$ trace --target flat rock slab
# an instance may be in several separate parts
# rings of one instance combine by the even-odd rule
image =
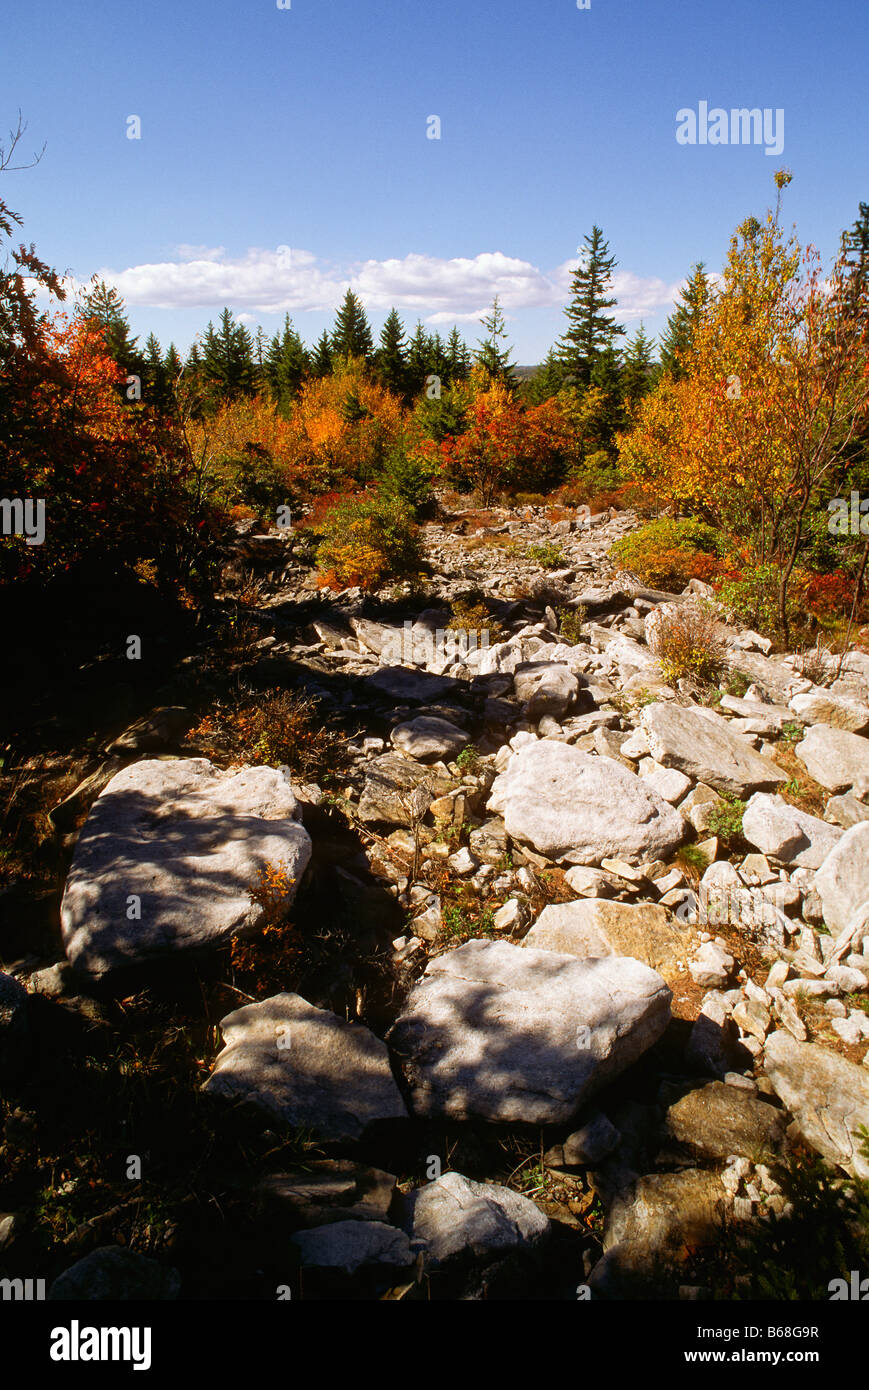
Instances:
[[[467,733],[446,719],[422,715],[397,726],[391,731],[391,741],[396,748],[410,757],[420,760],[452,758],[470,741]]]
[[[691,928],[673,919],[664,906],[648,903],[633,904],[588,898],[580,901],[551,905],[545,908],[523,941],[523,947],[542,949],[573,955],[581,959],[596,958],[614,955],[636,959],[661,974],[669,984],[680,975],[679,965],[685,966],[693,934]]]
[[[395,825],[411,826],[416,813],[421,818],[432,801],[446,794],[454,785],[452,779],[437,770],[424,767],[396,752],[375,758],[365,766],[365,781],[359,801],[358,814],[363,823],[383,822]]]
[[[181,950],[213,945],[237,933],[255,927],[264,910],[248,896],[265,864],[281,864],[293,881],[286,900],[290,903],[311,855],[311,839],[298,820],[299,807],[288,782],[279,770],[263,766],[226,772],[199,758],[139,761],[114,776],[94,803],[76,845],[61,906],[62,936],[71,964],[96,977]]]
[[[712,1082],[686,1095],[670,1107],[666,1118],[665,1129],[670,1136],[688,1147],[701,1157],[718,1158],[740,1155],[750,1158],[775,1151],[780,1147],[786,1125],[784,1112],[734,1087],[718,1082]]]
[[[431,961],[386,1039],[397,1056],[410,1087],[412,1107],[417,1116],[551,1124],[568,1123],[588,1096],[626,1069],[660,1037],[669,1022],[671,993],[661,976],[635,960],[613,956],[591,960],[499,942],[475,940]]]
[[[511,759],[505,771],[494,781],[487,809],[503,814],[507,833],[549,857],[584,865],[599,865],[603,858],[618,858],[633,862],[667,857],[685,838],[682,817],[643,780],[612,758],[582,752],[559,741],[544,739],[523,746]]]
[[[318,1009],[296,994],[281,994],[242,1008],[223,1018],[220,1025],[225,1045],[215,1060],[213,1072],[201,1089],[212,1094],[253,1103],[280,1117],[289,1126],[310,1130],[321,1139],[331,1141],[356,1141],[376,1122],[406,1119],[407,1109],[393,1077],[385,1044],[361,1024],[348,1024],[329,1011]]]
[[[747,792],[767,790],[788,780],[787,774],[768,758],[756,751],[745,738],[728,730],[726,720],[708,718],[690,709],[670,703],[656,702],[643,709],[641,717],[653,757],[664,766],[675,767],[696,781],[701,781],[718,790],[742,796]]]
[[[729,1206],[727,1194],[717,1174],[696,1169],[675,1173],[653,1174],[640,1177],[614,1201],[607,1218],[603,1242],[605,1253],[592,1270],[588,1282],[594,1295],[613,1298],[629,1298],[653,1289],[655,1297],[662,1298],[661,1280],[678,1275],[690,1249],[718,1243]]]
[[[442,677],[404,666],[386,667],[363,679],[363,688],[380,697],[391,699],[397,702],[427,703],[441,699],[461,689],[461,683],[452,678]]]
[[[348,1275],[354,1274],[365,1267],[385,1265],[408,1269],[414,1264],[415,1257],[407,1235],[393,1226],[384,1223],[349,1220],[320,1226],[312,1230],[300,1231],[291,1237],[291,1243],[299,1250],[300,1263],[303,1267],[327,1270],[339,1270]]]
[[[763,1060],[766,1073],[782,1103],[793,1116],[805,1140],[826,1159],[858,1177],[869,1178],[869,1159],[861,1152],[855,1132],[861,1125],[869,1127],[869,1069],[855,1064],[818,1044],[797,1041],[786,1031],[778,1030],[766,1039]]]
[[[869,707],[859,701],[825,691],[819,691],[794,696],[790,702],[791,708],[805,724],[822,724],[859,734],[863,734],[869,731]]]
[[[179,1295],[181,1280],[177,1271],[128,1248],[114,1245],[97,1248],[58,1275],[48,1290],[47,1299],[53,1301],[140,1301],[175,1300]]]
[[[450,1172],[407,1195],[403,1225],[413,1241],[424,1244],[427,1264],[434,1268],[466,1255],[484,1263],[517,1248],[532,1248],[549,1232],[550,1222],[529,1199],[504,1186],[473,1181],[456,1172]]]
[[[861,778],[869,777],[869,739],[840,728],[834,728],[824,723],[817,723],[809,728],[804,739],[794,747],[795,753],[815,781],[831,792],[841,792],[851,787]]]
[[[817,871],[814,886],[820,896],[826,925],[835,933],[843,932],[857,911],[869,898],[869,822],[860,822],[843,834]]]
[[[760,792],[751,797],[743,816],[743,834],[745,839],[763,853],[776,859],[783,864],[815,869],[819,868],[841,838],[842,830],[787,803],[779,796]]]

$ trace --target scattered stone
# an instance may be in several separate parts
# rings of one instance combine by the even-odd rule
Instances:
[[[470,1257],[486,1263],[510,1251],[535,1247],[549,1232],[550,1222],[529,1199],[503,1186],[473,1181],[456,1172],[448,1172],[438,1179],[414,1190],[408,1195],[403,1223],[416,1248],[422,1243],[428,1266],[434,1270],[462,1257]]]
[[[662,1033],[669,1019],[670,992],[660,976],[635,960],[615,957],[588,960],[509,944],[475,940],[429,962],[423,979],[414,987],[387,1039],[409,1083],[414,1111],[418,1116],[552,1124],[568,1123],[586,1098],[639,1057]]]
[[[795,695],[790,702],[790,706],[803,723],[810,725],[822,724],[857,734],[863,734],[869,731],[869,706],[840,695],[835,695],[828,691]]]
[[[669,854],[683,841],[683,822],[675,810],[634,774],[612,759],[587,754],[553,740],[542,740],[522,747],[493,785],[487,808],[503,814],[507,832],[515,839],[528,842],[547,857],[595,866],[604,858],[617,855],[632,862]]]
[[[285,993],[245,1006],[220,1020],[224,1046],[203,1089],[211,1094],[249,1102],[270,1111],[291,1126],[309,1130],[325,1141],[357,1141],[379,1122],[406,1118],[407,1112],[391,1070],[386,1046],[363,1025],[346,1023],[331,1012],[315,1008],[298,995]]]
[[[743,835],[748,842],[782,863],[814,869],[818,869],[841,838],[841,831],[826,822],[786,803],[781,797],[757,792],[749,801],[743,816]]]
[[[470,741],[467,733],[445,719],[421,716],[397,726],[392,730],[391,741],[396,748],[410,757],[423,761],[431,759],[452,759]]]
[[[77,842],[61,906],[62,939],[71,964],[96,977],[179,950],[213,945],[237,933],[255,927],[264,910],[249,898],[264,865],[281,863],[288,876],[287,904],[291,903],[311,853],[311,839],[298,820],[299,806],[282,771],[267,766],[223,771],[204,759],[141,760],[116,775],[96,800]]]
[[[825,922],[832,932],[840,932],[846,929],[860,906],[869,899],[869,823],[860,823],[845,832],[816,873],[815,887],[821,898]]]
[[[637,959],[657,972],[669,982],[679,974],[679,965],[684,966],[691,937],[691,929],[675,921],[663,906],[644,902],[633,904],[595,899],[546,906],[524,939],[523,946],[573,955],[582,960],[613,955]]]
[[[364,823],[381,822],[408,827],[422,817],[436,797],[444,796],[454,785],[449,775],[435,768],[422,767],[397,754],[386,754],[365,765],[365,782],[360,797],[358,815]]]
[[[858,1177],[869,1178],[869,1159],[861,1153],[855,1131],[862,1125],[869,1126],[869,1072],[818,1044],[797,1041],[786,1031],[776,1031],[767,1039],[764,1051],[764,1068],[781,1102],[794,1117],[803,1138],[824,1157]]]
[[[796,745],[794,751],[813,779],[830,792],[842,792],[853,786],[858,778],[869,776],[869,740],[850,732],[823,724],[815,724],[809,728],[804,739]]]
[[[365,1267],[387,1265],[409,1270],[414,1264],[415,1256],[406,1233],[382,1222],[349,1220],[329,1223],[309,1230],[299,1231],[291,1237],[291,1242],[298,1250],[302,1267],[326,1270],[339,1270],[348,1275],[356,1274]]]
[[[163,1266],[155,1260],[121,1246],[109,1245],[95,1249],[60,1274],[49,1287],[46,1298],[51,1301],[146,1301],[173,1300],[179,1297],[181,1282],[177,1270]]]
[[[787,1123],[782,1112],[766,1102],[756,1099],[747,1092],[752,1084],[739,1075],[736,1085],[713,1082],[689,1093],[669,1108],[665,1122],[665,1132],[700,1156],[716,1159],[736,1154],[752,1158],[759,1154],[777,1150],[781,1145]]]

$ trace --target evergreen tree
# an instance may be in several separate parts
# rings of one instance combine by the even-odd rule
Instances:
[[[145,403],[162,412],[166,411],[171,403],[168,374],[161,346],[152,332],[147,338],[142,364],[142,392]]]
[[[82,292],[76,306],[82,314],[97,321],[102,331],[108,352],[117,364],[129,374],[142,375],[143,359],[137,349],[138,338],[131,338],[123,300],[115,289],[102,280],[94,277],[90,289]]]
[[[479,341],[476,356],[477,363],[484,368],[492,380],[499,380],[511,388],[515,388],[516,383],[503,313],[500,307],[499,296],[495,295],[491,312],[480,321],[487,331],[487,337]]]
[[[869,204],[861,201],[859,205],[859,216],[853,225],[843,236],[842,245],[846,266],[846,293],[853,309],[858,312],[861,308],[864,313],[869,309]]]
[[[204,336],[202,374],[211,401],[234,399],[242,395],[251,395],[255,387],[255,370],[251,335],[243,325],[236,323],[231,310],[225,307],[220,315],[219,329],[215,330],[213,324],[209,322]]]
[[[286,413],[298,391],[308,365],[307,354],[302,340],[287,313],[282,331],[273,337],[265,353],[263,370],[265,382],[272,397],[280,410]]]
[[[331,338],[328,332],[324,330],[323,334],[316,344],[311,360],[310,368],[313,376],[319,378],[327,376],[332,372],[333,359]]]
[[[454,325],[447,341],[448,377],[451,385],[458,381],[467,379],[471,366],[471,353],[460,334],[458,328]]]
[[[585,236],[585,248],[581,262],[573,274],[571,285],[571,300],[565,311],[569,328],[555,346],[566,374],[577,387],[590,385],[593,367],[597,359],[610,348],[614,348],[617,338],[624,335],[625,330],[605,311],[615,306],[616,300],[607,294],[616,264],[614,256],[609,255],[609,247],[600,228],[595,225],[590,236]]]
[[[376,365],[378,376],[383,386],[401,396],[406,393],[408,367],[406,353],[405,330],[397,311],[392,308],[384,323],[380,337],[380,344],[376,356]]]
[[[373,354],[373,337],[363,306],[353,291],[348,289],[341,307],[338,313],[332,335],[332,352],[335,357],[344,357],[349,356],[362,357],[368,362]]]
[[[543,363],[524,387],[523,394],[530,405],[537,405],[556,396],[565,384],[565,371],[557,351],[552,348]]]
[[[631,411],[654,386],[656,373],[652,344],[642,325],[627,345],[624,355],[621,371],[621,387],[623,399],[627,408]]]
[[[589,394],[596,393],[598,401],[593,417],[595,430],[600,441],[601,447],[615,461],[616,452],[615,435],[626,427],[627,421],[624,405],[622,375],[619,354],[612,344],[597,354],[592,367]]]
[[[407,368],[408,394],[410,398],[414,398],[424,390],[426,379],[432,372],[432,342],[421,321],[418,321],[407,347]]]
[[[680,357],[691,349],[697,327],[711,298],[711,286],[703,262],[698,262],[692,269],[692,273],[681,295],[681,302],[670,317],[661,341],[661,365],[663,370],[678,379],[686,373]]]

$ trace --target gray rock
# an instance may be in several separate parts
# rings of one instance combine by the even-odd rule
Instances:
[[[743,816],[743,834],[746,840],[762,852],[785,864],[815,869],[819,868],[841,837],[841,831],[822,820],[786,803],[781,797],[757,792],[750,800]]]
[[[61,1273],[48,1288],[47,1299],[53,1301],[140,1301],[173,1300],[178,1297],[181,1284],[178,1272],[125,1247],[111,1245],[97,1248]]]
[[[523,716],[532,721],[546,715],[558,718],[564,714],[578,693],[579,683],[567,666],[543,661],[519,664],[514,673],[514,687],[517,698],[524,702]]]
[[[599,1164],[618,1147],[621,1137],[619,1131],[602,1112],[596,1112],[582,1127],[569,1135],[552,1153],[557,1162],[552,1162],[551,1167],[593,1167]],[[550,1155],[546,1155],[546,1162],[550,1163]]]
[[[795,753],[815,781],[831,792],[842,792],[853,786],[859,778],[869,776],[869,740],[857,734],[823,724],[815,724],[810,727],[805,737],[795,748]]]
[[[411,757],[421,760],[452,758],[469,742],[469,735],[447,720],[425,716],[421,716],[397,726],[392,730],[391,741],[397,749]]]
[[[692,978],[701,988],[725,988],[735,968],[734,958],[721,946],[713,941],[703,943],[694,957],[689,963],[688,968]]]
[[[796,1041],[787,1031],[779,1030],[767,1038],[764,1051],[764,1068],[778,1097],[794,1117],[804,1139],[824,1157],[858,1177],[869,1178],[869,1159],[861,1153],[855,1133],[860,1125],[869,1126],[869,1071],[817,1044]]]
[[[61,906],[62,937],[69,961],[76,967],[97,976],[179,950],[215,944],[258,923],[264,910],[249,897],[263,866],[282,863],[291,880],[286,902],[291,902],[311,854],[311,839],[297,819],[298,805],[281,771],[267,766],[223,772],[203,758],[140,761],[116,775],[95,802],[78,839]]]
[[[446,794],[453,786],[452,779],[435,769],[420,766],[397,754],[384,754],[365,765],[365,782],[360,798],[358,812],[363,823],[382,822],[403,826],[412,826],[416,814],[424,812],[433,800]]]
[[[471,1181],[457,1172],[448,1172],[438,1179],[414,1190],[408,1197],[404,1226],[414,1242],[424,1244],[427,1264],[434,1269],[462,1257],[473,1257],[477,1262],[486,1263],[510,1251],[533,1248],[548,1234],[550,1222],[529,1199],[503,1186]]]
[[[689,1093],[669,1108],[664,1125],[666,1133],[701,1157],[724,1158],[734,1154],[756,1159],[758,1155],[777,1150],[781,1145],[786,1125],[786,1118],[782,1111],[736,1087],[718,1082],[713,1082]]]
[[[869,822],[861,822],[844,833],[816,873],[814,886],[822,901],[825,921],[832,932],[841,932],[847,927],[858,908],[869,899]]]
[[[852,793],[846,793],[830,797],[825,808],[824,821],[849,829],[861,822],[869,820],[869,808]]]
[[[364,1267],[388,1265],[408,1269],[414,1264],[415,1257],[406,1233],[382,1222],[349,1220],[322,1225],[310,1230],[299,1231],[291,1237],[291,1243],[299,1250],[300,1262],[303,1267],[327,1270],[339,1270],[348,1275],[356,1273]]]
[[[503,814],[507,832],[516,840],[527,842],[546,857],[595,866],[604,858],[617,857],[633,862],[654,858],[666,858],[684,839],[683,821],[673,808],[633,773],[612,759],[581,752],[554,740],[540,740],[521,747],[494,783],[487,808]]]
[[[615,955],[636,959],[658,972],[669,984],[677,976],[680,963],[684,967],[692,935],[690,929],[672,918],[663,906],[646,902],[628,903],[589,898],[580,901],[548,905],[524,938],[523,947],[552,951],[587,959]]]
[[[294,1127],[312,1130],[320,1139],[334,1141],[355,1141],[381,1121],[406,1119],[407,1111],[391,1071],[387,1047],[363,1025],[347,1023],[329,1011],[317,1009],[296,994],[281,994],[239,1009],[220,1021],[225,1046],[215,1060],[213,1072],[201,1088],[211,1094],[249,1102],[266,1109]]]
[[[618,957],[579,961],[574,957],[497,942],[474,940],[430,962],[387,1037],[410,1085],[413,1109],[417,1115],[539,1124],[568,1122],[587,1097],[625,1069],[656,1041],[668,1024],[671,993],[660,976],[634,960]]]
[[[497,866],[503,859],[507,852],[506,830],[502,820],[493,818],[472,830],[468,836],[469,847],[474,856],[483,863]]]
[[[869,707],[858,701],[826,691],[817,691],[793,696],[789,705],[802,722],[810,725],[823,724],[858,734],[869,732]]]
[[[350,1220],[387,1222],[396,1191],[396,1177],[385,1171],[368,1167],[347,1159],[327,1159],[309,1163],[303,1171],[271,1174],[259,1181],[254,1189],[254,1199],[258,1208],[269,1220],[294,1229],[312,1227],[332,1222]]]
[[[663,765],[677,768],[696,781],[702,781],[717,790],[742,796],[747,792],[769,789],[788,780],[787,775],[768,758],[756,752],[745,738],[730,731],[725,720],[701,715],[695,710],[661,702],[644,707],[641,717],[653,757]]]
[[[193,721],[194,717],[187,708],[180,706],[167,706],[156,709],[147,716],[135,722],[105,747],[104,752],[108,755],[155,751],[171,746]]]
[[[624,1299],[652,1288],[660,1299],[667,1278],[678,1278],[688,1248],[716,1244],[728,1211],[728,1197],[718,1175],[693,1168],[680,1172],[641,1176],[615,1198],[608,1214],[603,1238],[604,1254],[593,1269],[587,1281],[594,1295]]]
[[[393,666],[384,668],[364,678],[363,685],[366,690],[399,703],[406,701],[413,703],[427,703],[439,700],[460,690],[460,683],[454,679],[435,675],[422,671],[401,666]]]

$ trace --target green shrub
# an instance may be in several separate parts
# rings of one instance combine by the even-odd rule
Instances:
[[[726,538],[713,527],[693,519],[660,518],[645,525],[617,541],[608,552],[619,569],[632,571],[643,584],[671,591],[684,588],[693,577],[709,582],[719,573],[727,547]]]
[[[418,571],[422,561],[418,531],[408,507],[398,499],[378,493],[341,497],[325,514],[318,528],[322,538],[317,550],[317,563],[323,574],[324,582],[334,587],[358,586],[371,590],[387,579],[404,577]]]
[[[556,569],[565,567],[567,563],[566,557],[561,547],[552,542],[545,542],[537,545],[530,545],[526,548],[525,557],[545,569]]]
[[[708,833],[716,836],[728,847],[741,840],[743,817],[747,804],[734,794],[723,792],[721,794],[724,804],[713,808],[708,819]]]
[[[414,517],[429,513],[434,503],[432,480],[437,470],[435,465],[429,461],[408,454],[402,449],[396,449],[389,454],[378,482],[378,491],[384,498],[404,505]]]

